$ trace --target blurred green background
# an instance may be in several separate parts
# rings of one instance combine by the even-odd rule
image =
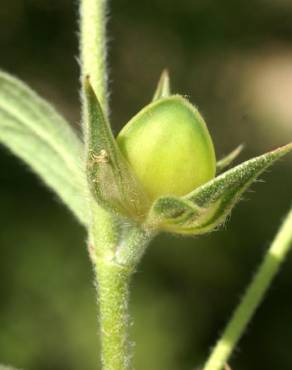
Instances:
[[[174,91],[186,95],[197,105],[204,116],[214,140],[218,158],[241,143],[247,144],[240,161],[291,141],[292,135],[292,2],[288,0],[213,1],[209,0],[112,0],[109,18],[109,57],[112,117],[115,132],[150,99],[161,70],[168,66],[173,78]],[[84,231],[60,203],[25,166],[4,149],[0,147],[0,361],[29,370],[95,370],[98,363],[97,319],[92,271],[85,245],[86,236]],[[233,212],[230,220],[218,231],[202,237],[188,238],[161,236],[153,242],[141,264],[132,284],[131,308],[133,319],[133,336],[136,342],[136,368],[140,370],[174,370],[199,369],[235,306],[292,201],[292,160],[291,155],[265,174],[263,183],[256,183]],[[76,128],[80,130],[78,46],[78,1],[60,0],[1,0],[0,15],[0,67],[23,79],[56,106]],[[292,370],[292,255],[290,255],[231,360],[232,370]]]

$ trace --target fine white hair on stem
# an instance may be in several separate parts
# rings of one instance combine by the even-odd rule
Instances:
[[[107,0],[81,0],[80,5],[80,45],[81,67],[81,73],[82,85],[86,76],[90,76],[91,83],[103,109],[106,117],[108,113],[108,99],[107,86],[108,82],[107,69],[106,35],[107,9]]]

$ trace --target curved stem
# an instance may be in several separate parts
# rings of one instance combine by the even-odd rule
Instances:
[[[106,0],[81,0],[80,9],[80,45],[81,67],[82,71],[81,76],[83,85],[86,76],[90,76],[90,80],[95,92],[104,111],[105,116],[108,112],[107,89],[106,51]]]
[[[227,362],[232,352],[257,308],[261,302],[267,290],[285,258],[289,249],[292,245],[292,209],[291,209],[275,237],[275,238],[267,252],[255,276],[247,290],[242,300],[236,310],[235,310],[231,319],[224,331],[222,336],[217,343],[203,369],[204,370],[221,370]]]

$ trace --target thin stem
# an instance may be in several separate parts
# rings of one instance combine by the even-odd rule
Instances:
[[[108,110],[107,93],[106,51],[106,0],[80,0],[80,52],[82,108],[83,120],[83,136],[85,143],[85,158],[88,151],[88,119],[87,115],[88,107],[88,102],[86,98],[85,87],[86,76],[90,76],[90,81],[106,116]],[[106,248],[116,243],[115,221],[109,212],[98,206],[88,191],[88,199],[91,216],[89,228],[89,249],[92,260],[95,261],[97,253],[101,253],[101,251],[94,250],[97,244],[99,249]],[[91,240],[93,234],[95,240]]]
[[[129,320],[128,315],[128,286],[130,275],[129,269],[115,262],[115,252],[120,240],[118,223],[112,215],[98,206],[88,193],[91,212],[91,220],[89,228],[89,248],[90,256],[95,268],[95,274],[97,289],[99,309],[102,366],[102,370],[128,370],[130,366],[130,353],[128,335]],[[107,87],[105,27],[106,21],[106,0],[81,0],[80,7],[80,46],[83,122],[85,148],[88,152],[88,125],[87,114],[88,106],[84,86],[86,77],[89,76],[91,84],[97,96],[105,115],[108,115]]]
[[[232,352],[257,308],[261,302],[267,290],[285,258],[289,249],[292,245],[292,209],[291,209],[284,221],[258,269],[256,274],[239,305],[235,311],[222,336],[217,343],[208,360],[203,370],[221,370],[227,362]]]
[[[88,194],[91,213],[91,220],[89,228],[89,248],[90,256],[95,268],[95,272],[99,309],[102,366],[102,370],[131,370],[131,348],[128,336],[129,323],[128,306],[129,292],[128,287],[131,274],[134,270],[138,261],[144,250],[147,238],[143,231],[134,226],[130,227],[127,222],[127,227],[113,215],[96,204],[92,196]],[[86,99],[85,88],[85,81],[88,76],[106,117],[108,113],[107,88],[105,27],[106,19],[106,0],[81,0],[80,11],[81,21],[81,39],[80,46],[82,77],[83,129],[85,145],[85,152],[87,156],[90,149],[88,141],[88,105],[90,101]]]
[[[86,76],[90,76],[90,80],[96,94],[104,111],[106,116],[108,112],[107,89],[106,50],[106,0],[81,0],[80,11],[80,45],[81,67],[82,71],[81,76],[83,85]]]
[[[123,233],[119,244],[114,248],[103,248],[98,251],[102,253],[97,255],[95,261],[95,266],[99,308],[100,331],[101,343],[102,370],[131,370],[131,366],[132,352],[129,337],[129,316],[128,309],[129,291],[128,289],[131,276],[134,271],[151,236],[140,230],[134,228],[127,233]],[[98,240],[94,234],[93,239]]]
[[[128,336],[129,321],[128,306],[129,291],[128,289],[130,274],[127,269],[110,261],[103,261],[96,266],[96,273],[99,302],[101,339],[102,367],[105,370],[130,370],[131,357],[130,344]]]
[[[101,346],[102,370],[131,370],[132,348],[129,338],[129,315],[128,311],[129,289],[128,291],[130,279],[152,235],[142,230],[134,225],[110,230],[101,223],[91,229],[91,238],[92,245],[90,249],[91,254],[91,258],[94,264],[98,298],[100,330]]]

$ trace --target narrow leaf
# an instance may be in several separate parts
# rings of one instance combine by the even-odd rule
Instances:
[[[157,87],[152,100],[153,101],[159,100],[159,99],[168,97],[171,95],[170,82],[169,74],[167,69],[164,69],[162,73],[159,80]]]
[[[87,224],[88,220],[87,208],[84,202],[84,194],[86,190],[85,176],[82,164],[82,157],[83,145],[66,121],[46,102],[21,81],[5,73],[0,71],[0,142],[7,147],[16,155],[26,162],[42,179],[47,185],[55,191],[62,200],[83,224]]]
[[[217,173],[219,173],[221,172],[233,162],[239,155],[242,151],[244,147],[244,145],[242,144],[237,147],[231,152],[220,160],[218,161],[216,166],[217,168]]]
[[[247,161],[226,172],[198,188],[191,193],[181,198],[175,197],[160,197],[154,204],[149,215],[148,224],[164,230],[182,234],[201,234],[212,230],[222,224],[242,194],[260,174],[277,160],[287,153],[292,150],[292,143],[273,151]]]
[[[90,189],[98,203],[104,207],[121,214],[133,218],[141,219],[146,211],[145,204],[146,197],[138,181],[130,169],[126,161],[122,155],[117,145],[109,124],[105,118],[95,93],[92,88],[88,77],[85,82],[85,89],[87,101],[87,115],[86,119],[87,123],[87,175]]]

